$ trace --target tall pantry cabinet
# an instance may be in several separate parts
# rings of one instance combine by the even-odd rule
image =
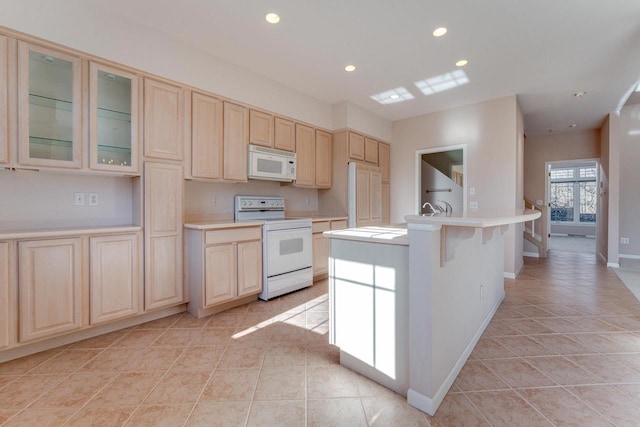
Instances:
[[[144,310],[154,310],[186,302],[187,296],[184,290],[183,277],[183,198],[184,192],[182,160],[186,120],[185,115],[186,105],[190,98],[183,88],[168,83],[146,78],[144,96],[144,153],[145,157],[144,172]]]

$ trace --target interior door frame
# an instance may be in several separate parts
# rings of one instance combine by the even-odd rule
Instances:
[[[415,161],[415,200],[414,205],[418,216],[421,212],[421,197],[422,193],[421,182],[422,155],[440,152],[445,152],[458,150],[462,150],[463,154],[463,212],[467,212],[467,190],[466,192],[468,175],[467,144],[456,144],[416,150]]]

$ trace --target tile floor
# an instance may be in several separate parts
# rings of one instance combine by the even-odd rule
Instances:
[[[268,303],[256,302],[200,321],[184,313],[0,365],[0,426],[218,426],[430,426],[532,426],[555,425],[640,426],[640,304],[611,271],[594,261],[593,255],[563,253],[544,260],[527,259],[519,279],[506,281],[506,298],[434,418],[407,406],[405,399],[338,365],[338,351],[327,344],[328,316],[326,282]]]

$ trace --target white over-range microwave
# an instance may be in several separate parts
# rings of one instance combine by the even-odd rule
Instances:
[[[249,144],[248,157],[248,178],[254,179],[292,182],[296,177],[296,154],[281,150],[262,147]]]

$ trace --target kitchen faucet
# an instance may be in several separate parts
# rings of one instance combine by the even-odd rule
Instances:
[[[447,202],[443,200],[437,200],[440,202],[444,203],[446,207],[445,210],[446,215],[449,216],[452,212],[452,206]]]
[[[432,213],[439,214],[437,213],[442,213],[445,211],[440,206],[436,204],[435,207],[431,203],[427,201],[422,205],[422,209],[425,209],[428,205],[432,211]]]

